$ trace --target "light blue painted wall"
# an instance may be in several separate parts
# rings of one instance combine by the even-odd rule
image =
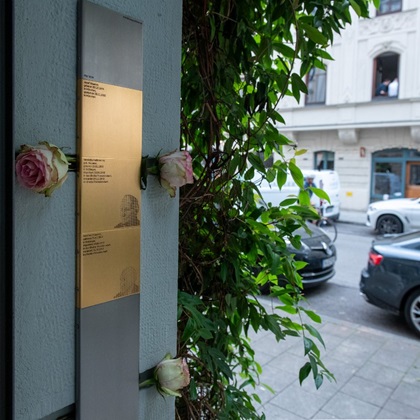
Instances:
[[[49,199],[29,192],[16,185],[15,190],[15,382],[15,419],[38,419],[73,403],[75,398],[75,329],[76,225],[76,178],[73,172],[62,188]],[[73,154],[76,150],[76,62],[77,0],[15,0],[15,109],[14,143],[17,150],[22,143],[34,144],[43,139],[66,148]],[[140,371],[153,367],[168,352],[176,354],[176,323],[178,200],[170,198],[153,178],[142,196],[141,249]],[[150,155],[178,148],[180,89],[180,64],[182,0],[97,0],[96,3],[143,21],[144,49],[144,77],[143,152]],[[165,400],[152,389],[139,391],[140,418],[148,420],[174,418],[174,402],[172,398]]]

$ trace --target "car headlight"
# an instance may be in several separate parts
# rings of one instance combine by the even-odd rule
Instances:
[[[373,212],[371,211],[376,211],[377,209],[375,206],[371,205],[369,205],[368,210],[368,211]]]

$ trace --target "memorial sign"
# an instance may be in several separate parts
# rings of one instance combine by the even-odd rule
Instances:
[[[82,1],[80,5],[79,26],[78,130],[78,152],[80,165],[78,175],[78,277],[77,294],[79,339],[78,350],[78,394],[77,409],[79,418],[125,419],[138,418],[138,367],[140,267],[140,189],[139,185],[142,137],[142,25],[138,21],[87,1]]]

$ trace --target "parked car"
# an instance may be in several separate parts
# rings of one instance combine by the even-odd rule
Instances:
[[[420,229],[420,198],[404,198],[402,199],[394,199],[375,202],[369,205],[367,212],[367,218],[366,225],[371,227],[376,230],[379,234],[395,234],[412,231],[413,230]]]
[[[299,250],[290,245],[288,250],[295,255],[294,259],[297,261],[303,261],[307,263],[305,267],[297,272],[302,276],[302,281],[304,288],[317,286],[331,279],[335,274],[335,264],[337,256],[336,248],[333,241],[326,231],[310,222],[306,222],[312,234],[309,234],[304,228],[296,229],[295,234],[301,236],[301,241],[302,245]],[[267,283],[260,289],[264,293],[268,293],[271,286]],[[281,278],[278,283],[281,284]]]
[[[420,231],[408,233],[373,241],[369,254],[367,267],[362,270],[359,288],[362,295],[368,302],[376,306],[404,315],[407,324],[420,336]]]

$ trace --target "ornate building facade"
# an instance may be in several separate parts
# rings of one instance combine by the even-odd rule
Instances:
[[[341,205],[342,209],[365,210],[370,202],[385,198],[420,197],[420,47],[420,3],[415,0],[382,0],[381,7],[378,11],[372,7],[369,19],[359,19],[355,16],[352,25],[348,27],[328,50],[335,61],[325,62],[326,70],[313,68],[307,78],[308,93],[298,104],[289,97],[282,102],[279,110],[287,123],[278,129],[297,143],[299,148],[308,149],[307,153],[296,158],[301,169],[333,169],[338,172],[341,182]]]

